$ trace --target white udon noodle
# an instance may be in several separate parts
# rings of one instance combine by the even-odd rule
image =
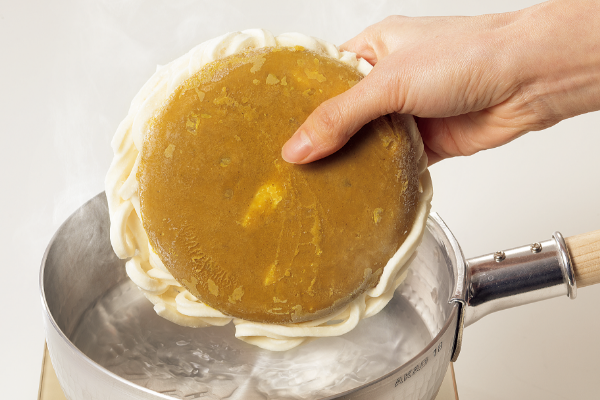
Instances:
[[[222,326],[232,321],[236,328],[236,337],[248,343],[270,350],[280,351],[294,348],[310,338],[338,336],[351,331],[360,320],[377,314],[391,299],[395,290],[405,278],[407,266],[422,238],[432,198],[432,187],[422,141],[413,117],[405,116],[404,124],[408,129],[419,161],[420,193],[415,223],[407,238],[396,253],[387,263],[377,286],[360,295],[344,308],[324,318],[300,323],[278,324],[257,323],[229,317],[202,303],[173,278],[151,247],[141,221],[140,204],[136,174],[139,166],[144,136],[148,122],[162,106],[174,90],[208,63],[245,50],[276,46],[285,47],[300,46],[342,61],[366,75],[373,67],[363,59],[358,59],[354,53],[339,51],[335,45],[321,40],[297,33],[286,33],[276,37],[264,30],[254,29],[224,35],[200,44],[183,56],[158,69],[134,98],[127,116],[118,127],[112,142],[114,157],[105,181],[111,223],[110,234],[111,243],[117,256],[123,259],[130,258],[126,265],[126,272],[130,278],[153,304],[157,314],[179,325],[191,327]]]

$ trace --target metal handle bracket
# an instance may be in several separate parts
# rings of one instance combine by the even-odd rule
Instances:
[[[467,294],[464,300],[457,296],[449,301],[461,303],[461,316],[457,333],[453,362],[458,356],[461,345],[463,329],[486,315],[501,310],[565,295],[572,299],[576,299],[577,289],[573,267],[564,238],[559,232],[555,232],[550,240],[516,248],[489,254],[467,260],[466,282]]]

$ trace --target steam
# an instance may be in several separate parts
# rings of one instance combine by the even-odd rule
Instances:
[[[85,0],[73,3],[78,17],[65,27],[71,34],[64,42],[66,57],[55,62],[53,84],[57,99],[53,104],[55,151],[61,165],[65,188],[55,200],[54,222],[59,223],[87,200],[103,189],[104,176],[112,158],[110,141],[119,123],[125,116],[132,98],[160,64],[165,64],[183,54],[199,43],[227,32],[253,28],[265,28],[276,34],[296,31],[341,44],[388,15],[406,13],[407,2],[382,0],[336,1],[306,0],[298,2],[264,1],[178,1],[172,2],[132,0]]]
[[[97,1],[86,0],[73,3],[78,19],[71,21],[65,28],[72,33],[64,43],[66,58],[57,60],[54,66],[53,83],[56,101],[49,106],[53,109],[55,151],[61,167],[65,188],[55,200],[54,224],[62,221],[88,199],[103,190],[104,177],[112,158],[110,141],[120,121],[125,117],[131,100],[158,65],[166,64],[199,43],[227,32],[253,28],[264,28],[276,33],[297,31],[340,44],[362,31],[365,27],[382,19],[387,15],[405,12],[405,2],[360,0],[352,2],[307,0],[300,2],[262,1],[179,1],[175,2],[128,0],[111,0]]]

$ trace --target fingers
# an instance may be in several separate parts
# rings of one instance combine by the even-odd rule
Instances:
[[[364,125],[377,117],[390,113],[389,106],[390,102],[386,100],[389,96],[379,75],[372,72],[354,87],[343,93],[321,104],[307,119],[283,147],[282,156],[285,161],[292,163],[303,164],[318,160],[331,154],[339,149]]]
[[[444,159],[444,157],[442,157],[438,154],[431,150],[429,147],[425,146],[425,152],[428,158],[427,157],[428,163],[428,167],[429,167],[438,162]]]
[[[380,22],[368,27],[358,35],[341,45],[340,50],[356,53],[358,57],[363,58],[371,64],[374,65],[389,54],[390,48],[390,43],[387,43],[389,38],[384,32],[388,31],[391,25],[397,24],[404,21],[405,17],[397,16],[391,16]]]
[[[360,58],[364,59],[372,65],[375,65],[379,59],[381,55],[378,55],[376,50],[372,44],[371,34],[366,30],[360,34],[340,46],[340,50],[345,51],[353,52]]]
[[[399,68],[389,65],[376,66],[371,73],[355,86],[346,92],[321,104],[308,118],[282,149],[282,156],[287,162],[303,164],[314,161],[329,155],[338,150],[364,125],[377,117],[396,111],[400,111],[403,105],[399,80]],[[394,24],[405,21],[405,17],[392,17],[369,27],[354,38],[340,46],[341,50],[350,51],[374,65],[388,56],[389,48],[384,31]]]
[[[443,159],[459,156],[467,156],[472,155],[480,151],[497,147],[506,144],[529,131],[519,124],[493,114],[488,111],[481,111],[445,118],[415,118],[428,156],[428,164],[431,165]]]
[[[446,158],[449,158],[458,155],[458,149],[450,131],[444,123],[444,119],[424,119],[415,117],[416,122],[423,141],[426,153],[428,157],[428,167]]]
[[[396,50],[402,47],[408,43],[413,43],[423,37],[423,32],[419,22],[413,18],[397,15],[392,15],[377,23],[368,27],[358,35],[340,46],[340,50],[350,51],[355,53],[366,60],[373,65],[380,61]]]

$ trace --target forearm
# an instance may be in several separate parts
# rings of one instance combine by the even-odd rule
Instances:
[[[590,0],[558,0],[541,4],[518,12],[514,22],[505,28],[507,65],[514,65],[508,70],[519,75],[521,100],[528,105],[540,120],[528,130],[543,129],[564,119],[588,112],[600,110],[600,1]]]

